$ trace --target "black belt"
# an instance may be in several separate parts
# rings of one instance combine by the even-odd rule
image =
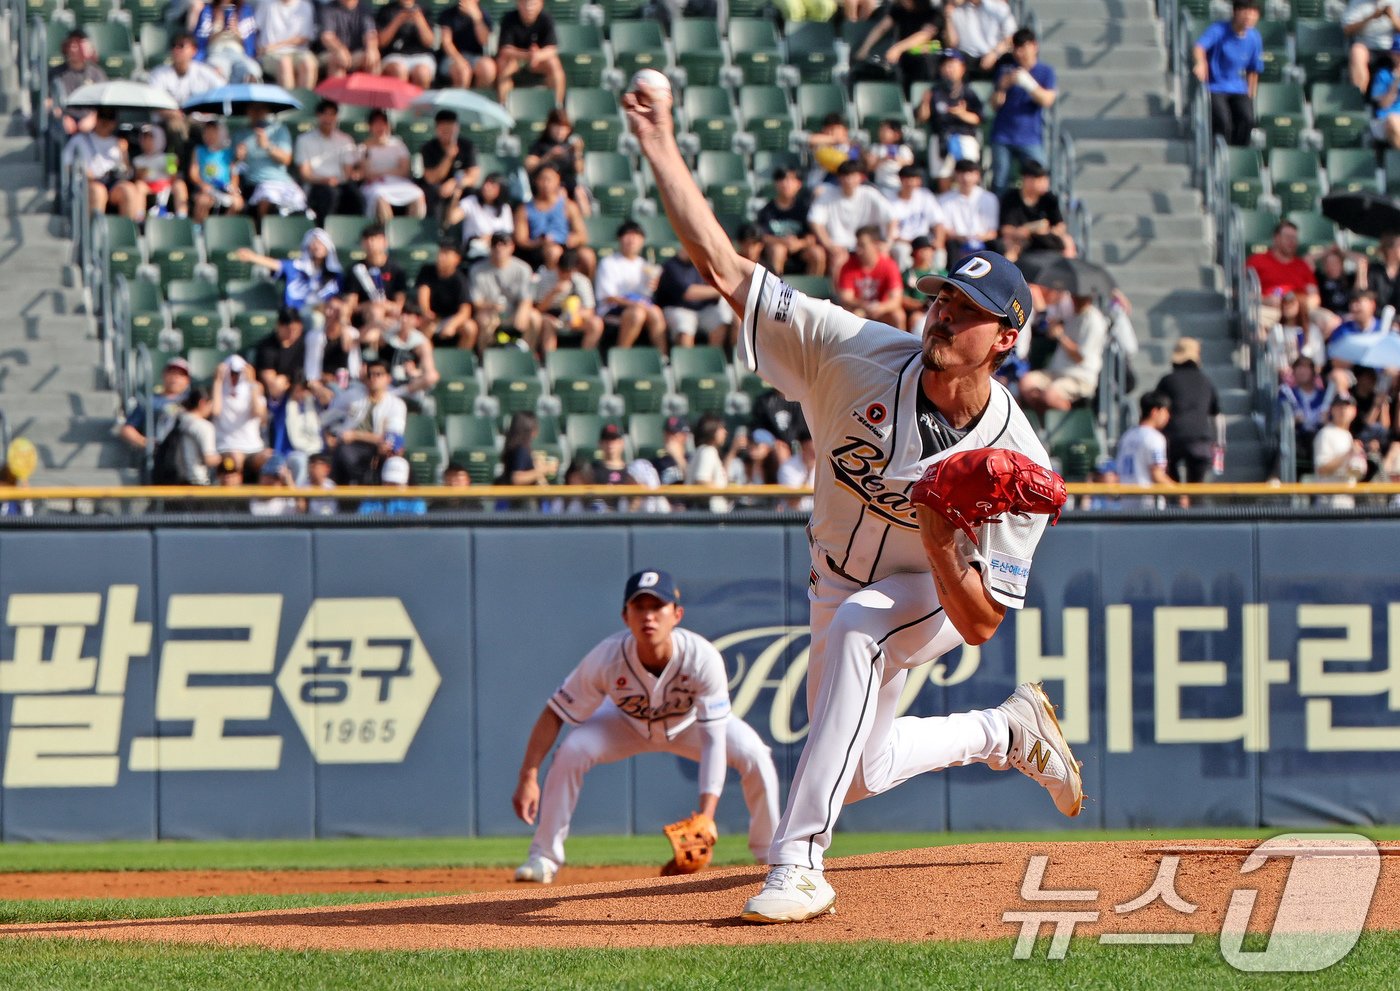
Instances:
[[[851,575],[845,571],[836,563],[829,553],[826,557],[826,562],[829,569],[839,576],[864,588],[872,583],[863,581]]]

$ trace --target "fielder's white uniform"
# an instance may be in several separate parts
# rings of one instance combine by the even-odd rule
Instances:
[[[777,818],[778,778],[769,748],[744,720],[731,716],[727,677],[721,655],[708,640],[678,626],[672,633],[673,655],[661,674],[652,674],[639,662],[635,637],[625,630],[606,638],[590,651],[550,698],[547,705],[572,729],[556,751],[542,788],[538,824],[528,856],[564,864],[564,845],[586,772],[594,766],[649,752],[670,752],[699,763],[699,793],[721,794],[727,763],[739,773],[750,818],[749,847],[760,862],[765,861]]]
[[[1009,392],[993,379],[989,405],[964,437],[944,422],[921,395],[921,341],[918,336],[857,317],[830,303],[806,297],[760,267],[753,274],[737,353],[746,366],[802,405],[818,453],[813,515],[809,525],[811,636],[807,690],[809,734],[768,859],[770,864],[793,864],[819,870],[842,804],[882,792],[919,773],[977,761],[1004,768],[1009,731],[1005,715],[996,709],[928,718],[894,717],[908,668],[927,662],[964,643],[942,610],[908,493],[929,465],[952,453],[986,447],[1010,448],[1048,466],[1048,455]],[[1048,519],[1038,514],[982,526],[976,544],[958,532],[958,548],[980,572],[990,597],[1010,608],[1022,607],[1033,554]]]

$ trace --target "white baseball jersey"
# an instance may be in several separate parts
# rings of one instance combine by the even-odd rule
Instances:
[[[634,636],[626,629],[605,639],[589,652],[549,699],[548,705],[566,722],[576,727],[588,719],[609,698],[627,719],[627,723],[641,738],[673,740],[694,722],[720,722],[730,715],[728,681],[721,655],[706,639],[679,627],[672,632],[673,656],[663,672],[654,675],[641,665]]]
[[[1116,467],[1121,480],[1127,484],[1150,486],[1154,484],[1152,466],[1167,467],[1167,446],[1165,437],[1161,432],[1150,426],[1140,424],[1125,432],[1120,439],[1117,452]]]
[[[810,532],[813,559],[862,586],[896,573],[929,571],[909,490],[930,465],[953,453],[988,447],[1012,449],[1047,467],[1050,458],[1010,393],[993,379],[989,404],[976,425],[950,447],[925,458],[917,420],[922,366],[920,337],[860,318],[830,303],[806,297],[761,267],[754,272],[737,353],[746,366],[802,405],[818,454]],[[980,574],[991,597],[1011,608],[1023,606],[1033,553],[1047,523],[1045,515],[1015,516],[981,527],[975,544],[959,532],[958,547]]]

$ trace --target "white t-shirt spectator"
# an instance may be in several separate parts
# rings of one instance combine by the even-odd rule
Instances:
[[[1055,378],[1065,377],[1076,380],[1089,389],[1097,388],[1108,331],[1108,322],[1103,313],[1095,306],[1091,305],[1082,312],[1076,312],[1063,322],[1065,335],[1079,348],[1081,361],[1075,362],[1064,347],[1057,347],[1047,368],[1048,373]]]
[[[641,255],[629,260],[616,252],[599,261],[595,277],[595,295],[599,303],[598,312],[604,316],[618,308],[605,302],[609,297],[639,296],[651,300],[651,280],[646,259]]]
[[[497,268],[487,259],[477,263],[470,271],[470,290],[473,304],[488,302],[500,306],[503,310],[513,312],[522,301],[534,299],[534,274],[529,265],[518,257],[510,257],[502,268]]]
[[[1392,43],[1393,29],[1388,17],[1383,15],[1368,21],[1358,33],[1351,38],[1352,42],[1360,42],[1371,51],[1388,51]],[[1375,0],[1350,0],[1341,20],[1344,26],[1354,24],[1372,16],[1382,5]]]
[[[1168,462],[1166,437],[1158,430],[1145,424],[1140,424],[1125,432],[1119,440],[1115,467],[1123,483],[1148,487],[1154,484],[1152,468],[1156,466],[1165,470]],[[1141,498],[1141,503],[1146,507],[1160,506],[1162,499],[1146,496]]]
[[[178,425],[181,437],[178,453],[178,470],[181,477],[187,484],[205,486],[211,484],[207,459],[217,453],[214,425],[207,419],[187,412],[181,416]]]
[[[247,454],[255,454],[264,451],[261,418],[254,413],[255,387],[251,377],[251,368],[247,368],[240,376],[237,384],[231,387],[226,382],[222,387],[224,391],[220,410],[213,420],[218,451],[222,453],[231,452]]]
[[[300,135],[295,142],[294,158],[298,166],[308,163],[313,177],[345,180],[347,167],[358,159],[358,148],[350,136],[336,127],[328,138],[317,129],[313,129]]]
[[[99,179],[118,174],[125,166],[121,145],[115,133],[107,137],[98,136],[94,131],[76,133],[66,144],[63,154],[63,162],[81,162],[85,164],[87,176],[92,179]]]
[[[974,188],[972,196],[964,196],[957,190],[951,190],[939,197],[938,202],[944,214],[946,226],[951,234],[957,239],[968,239],[990,230],[999,230],[1000,205],[996,196],[981,186]]]
[[[295,38],[306,39],[296,49],[284,48],[270,54],[275,54],[306,49],[317,36],[315,8],[309,0],[266,0],[257,7],[255,18],[258,28],[259,51],[266,51],[269,46]]]
[[[872,225],[879,227],[883,234],[893,217],[889,202],[873,186],[863,185],[850,197],[845,197],[839,186],[828,186],[818,193],[809,212],[809,223],[822,225],[834,244],[849,251],[855,248],[857,230],[863,226]]]
[[[724,462],[717,449],[712,444],[702,444],[696,448],[694,456],[689,461],[686,480],[686,484],[715,488],[724,488],[729,486],[729,477]],[[710,499],[709,507],[711,512],[728,512],[731,507],[730,500],[724,497],[715,496]]]
[[[898,227],[899,240],[912,242],[916,238],[921,236],[930,237],[935,226],[946,224],[944,213],[936,195],[926,188],[920,187],[915,189],[909,199],[900,199],[897,194],[889,196],[889,207]]]
[[[183,75],[177,73],[172,65],[163,64],[150,71],[148,82],[151,86],[168,94],[180,105],[188,100],[225,84],[226,81],[216,69],[204,62],[192,61]]]
[[[1366,469],[1366,459],[1362,454],[1353,451],[1355,440],[1350,431],[1328,422],[1319,429],[1314,439],[1314,462],[1316,479],[1321,482],[1346,483],[1358,480],[1364,476]],[[1354,498],[1349,495],[1334,495],[1325,499],[1332,508],[1343,509],[1354,508]],[[1340,465],[1330,472],[1323,472],[1323,466],[1340,458]]]
[[[969,0],[952,8],[948,15],[957,32],[958,49],[971,56],[979,59],[991,52],[1003,41],[1010,38],[1017,28],[1016,20],[1008,4],[998,0]]]

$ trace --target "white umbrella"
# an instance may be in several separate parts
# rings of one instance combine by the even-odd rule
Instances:
[[[1386,338],[1395,338],[1395,335],[1387,331],[1374,331],[1348,334],[1328,345],[1327,354],[1330,359],[1365,365],[1369,367],[1395,367],[1393,366],[1372,366],[1364,360],[1373,348],[1383,343]]]
[[[514,127],[515,121],[501,104],[480,94],[467,90],[451,88],[426,91],[409,105],[416,113],[423,114],[442,109],[454,110],[460,116],[477,120],[486,126],[495,126],[507,130]]]
[[[1376,369],[1387,369],[1400,368],[1400,334],[1387,332],[1380,335],[1354,362],[1359,366]]]
[[[127,80],[114,80],[103,82],[85,84],[72,92],[65,101],[65,107],[72,108],[155,110],[179,110],[179,105],[169,94],[145,83]]]

